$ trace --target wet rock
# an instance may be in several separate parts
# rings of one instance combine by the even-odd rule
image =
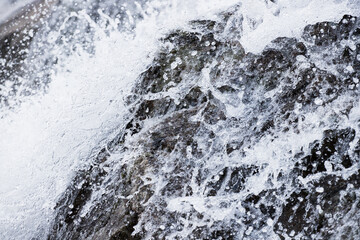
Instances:
[[[330,168],[336,170],[343,168],[347,168],[351,167],[353,163],[348,154],[349,145],[354,139],[355,135],[355,131],[349,128],[348,129],[332,130],[328,130],[324,132],[324,137],[321,143],[317,141],[311,144],[311,154],[303,158],[295,165],[301,173],[301,177],[306,177],[310,174],[314,174],[326,171],[325,161],[328,164],[327,168]]]
[[[299,234],[304,237],[309,238],[328,239],[334,236],[338,236],[338,239],[354,239],[354,236],[350,237],[351,235],[346,236],[340,227],[345,219],[359,221],[358,211],[360,210],[358,204],[359,197],[356,190],[360,187],[360,171],[346,179],[332,175],[325,176],[319,179],[314,181],[312,189],[300,189],[292,193],[287,200],[282,213],[275,227],[275,231],[279,233],[279,235],[283,240],[286,237],[295,237]],[[358,235],[360,232],[356,231],[349,231],[350,234]]]
[[[79,172],[56,206],[56,215],[48,239],[244,239],[270,239],[276,235],[283,239],[297,237],[304,239],[339,239],[349,236],[356,239],[360,234],[357,229],[349,229],[346,220],[358,221],[360,176],[358,169],[359,155],[359,139],[356,126],[350,127],[343,123],[354,117],[354,99],[358,99],[358,68],[353,45],[345,46],[341,40],[359,42],[358,19],[347,15],[338,23],[324,22],[306,26],[302,38],[278,38],[271,42],[260,54],[246,53],[236,38],[224,37],[229,26],[241,26],[242,18],[231,11],[221,14],[218,20],[199,20],[190,22],[188,29],[175,30],[160,40],[161,46],[153,62],[140,77],[128,102],[131,115],[118,136],[108,143],[86,169]],[[291,143],[284,136],[299,138],[319,129],[323,135],[302,145]],[[317,123],[312,120],[314,113],[321,113],[325,116]],[[279,151],[268,151],[272,144],[280,144]],[[236,35],[241,27],[231,31]]]

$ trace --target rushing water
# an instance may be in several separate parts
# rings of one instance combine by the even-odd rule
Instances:
[[[30,0],[19,1],[13,0],[1,0],[0,3],[0,22],[2,22],[6,20],[17,11],[27,4],[33,2]]]
[[[272,40],[280,36],[299,37],[303,28],[308,24],[326,20],[337,21],[345,14],[359,15],[360,1],[298,0],[280,0],[275,2],[264,0],[229,0],[225,1],[213,0],[182,1],[170,0],[155,0],[146,2],[106,1],[105,2],[66,0],[54,10],[48,21],[37,33],[29,49],[28,57],[24,62],[25,71],[17,76],[12,76],[5,80],[4,86],[0,90],[1,95],[7,97],[7,104],[1,104],[0,114],[0,239],[31,239],[32,235],[44,239],[54,215],[54,208],[59,197],[63,193],[78,169],[87,164],[88,160],[95,156],[104,145],[115,137],[119,128],[123,126],[130,113],[126,103],[126,98],[130,93],[137,79],[152,61],[160,45],[159,40],[172,29],[184,27],[192,19],[216,19],[216,14],[236,4],[241,3],[240,12],[244,17],[243,31],[239,40],[247,52],[259,53]],[[272,166],[262,173],[265,177],[270,172],[277,172],[283,163],[280,158],[287,156],[282,146],[286,146],[286,150],[298,148],[321,137],[324,127],[320,127],[316,130],[304,130],[302,134],[280,134],[276,140],[264,138],[249,150],[242,162],[252,164],[255,158],[258,164],[269,164]],[[195,201],[195,209],[205,209],[203,198],[195,199],[185,198],[173,198],[168,201],[168,210],[186,209],[186,202]],[[306,121],[302,122],[304,129],[328,115],[328,109],[325,108],[314,113],[308,113]],[[4,20],[19,5],[9,5],[7,1],[0,1],[0,21]],[[249,178],[247,185],[255,193],[260,192],[265,184],[266,178]],[[210,211],[220,219],[226,218],[228,213],[218,209],[215,198]],[[348,122],[343,122],[343,127],[351,126],[358,116],[358,106],[349,116]],[[212,165],[206,167],[216,169],[223,159],[213,156]],[[16,88],[15,94],[11,90],[13,77],[20,83]],[[238,114],[239,109],[233,109],[228,105],[227,115]],[[274,156],[279,156],[280,161],[272,162]],[[179,93],[168,93],[175,99]],[[116,13],[112,12],[112,8],[121,9]],[[226,160],[231,162],[234,158]]]

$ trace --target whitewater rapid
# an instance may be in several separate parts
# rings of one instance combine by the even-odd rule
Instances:
[[[308,24],[323,21],[337,21],[345,14],[359,15],[360,2],[356,0],[345,1],[307,0],[280,0],[275,3],[265,0],[245,1],[233,0],[224,1],[216,0],[200,0],[196,1],[184,0],[153,0],[136,10],[141,14],[142,19],[135,19],[135,28],[130,32],[121,32],[116,29],[116,20],[110,19],[106,29],[92,21],[85,12],[65,12],[70,16],[75,16],[87,21],[96,34],[94,41],[95,52],[91,53],[78,49],[70,54],[59,57],[60,61],[52,67],[50,77],[51,81],[44,92],[39,92],[31,96],[9,96],[17,106],[2,107],[0,113],[0,239],[28,239],[32,237],[45,238],[58,197],[62,194],[79,168],[84,165],[110,140],[116,135],[118,129],[128,117],[129,111],[125,101],[134,85],[135,81],[151,62],[158,49],[159,44],[158,40],[170,30],[185,26],[189,20],[217,18],[215,14],[235,4],[240,4],[245,21],[240,42],[248,52],[259,52],[273,39],[280,36],[299,37],[302,29]],[[8,3],[3,1],[0,5],[0,22],[9,16],[9,11],[13,11]],[[57,32],[51,32],[48,36],[53,39],[53,54],[63,55],[61,46],[57,50],[56,39],[63,37]],[[306,137],[315,139],[319,136],[320,132]],[[176,207],[177,202],[173,202],[171,207]],[[312,119],[319,119],[319,115]],[[108,19],[104,13],[103,18]]]

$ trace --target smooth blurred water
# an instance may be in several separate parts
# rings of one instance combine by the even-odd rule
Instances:
[[[0,0],[0,23],[5,21],[13,14],[24,6],[32,2],[34,2],[34,0],[19,0],[21,1],[15,0]]]

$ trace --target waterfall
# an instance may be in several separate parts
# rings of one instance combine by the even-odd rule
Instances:
[[[215,239],[222,236],[231,236],[235,239],[278,239],[307,233],[296,227],[288,232],[284,222],[290,221],[284,213],[297,210],[287,203],[291,197],[307,199],[311,192],[321,193],[332,187],[322,181],[330,176],[339,180],[331,180],[335,186],[342,185],[342,179],[348,179],[350,185],[342,189],[343,198],[355,198],[351,204],[359,201],[356,176],[359,166],[357,150],[359,112],[357,68],[349,63],[329,63],[332,55],[348,47],[352,54],[358,50],[358,39],[330,40],[336,43],[323,46],[306,37],[307,26],[327,21],[340,24],[345,14],[359,16],[360,5],[358,1],[226,0],[202,0],[96,1],[66,0],[52,3],[41,13],[21,13],[39,21],[10,37],[26,45],[12,53],[8,48],[0,59],[0,185],[0,239],[101,239],[112,236],[116,239],[129,239],[137,237],[145,239]],[[19,11],[26,4],[0,1],[0,21],[4,22]],[[332,155],[322,162],[324,170],[318,171],[313,160],[317,154]],[[356,211],[353,206],[340,221],[353,221]],[[323,203],[317,202],[315,207],[320,216],[326,210]],[[307,88],[302,96],[294,93],[301,84]],[[337,147],[331,154],[325,149],[330,141]],[[337,93],[325,94],[328,88],[338,89]],[[305,42],[306,54],[301,52],[301,42]],[[338,162],[351,158],[349,166]],[[346,223],[338,226],[346,232]],[[298,226],[308,226],[299,220]],[[124,222],[134,222],[128,228]],[[291,97],[285,93],[293,89]],[[309,83],[305,78],[315,79]]]

